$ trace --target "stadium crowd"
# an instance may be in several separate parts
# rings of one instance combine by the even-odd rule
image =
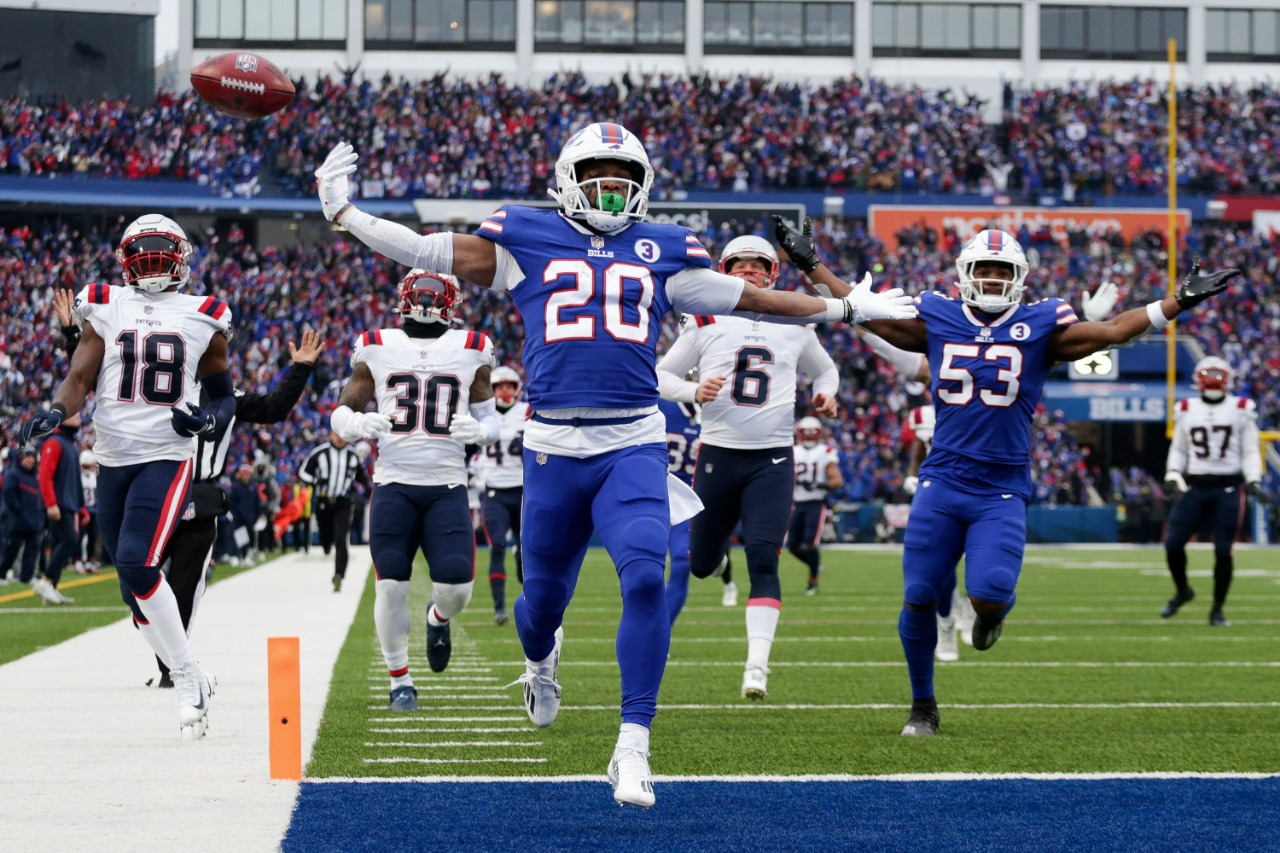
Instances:
[[[301,79],[295,103],[267,121],[244,123],[214,112],[190,92],[161,92],[151,104],[110,100],[40,103],[15,98],[0,102],[0,173],[194,181],[221,195],[311,194],[313,169],[344,134],[366,157],[361,192],[366,197],[543,198],[549,170],[569,131],[601,115],[610,115],[643,137],[655,169],[658,194],[708,188],[747,192],[781,188],[814,188],[839,191],[1060,193],[1067,198],[1162,191],[1165,180],[1165,88],[1150,80],[1078,82],[1055,88],[1005,88],[999,123],[989,123],[985,105],[972,95],[851,78],[824,84],[794,84],[758,78],[643,74],[592,84],[581,73],[561,73],[534,87],[513,86],[497,74],[483,79],[363,80]],[[1197,192],[1274,192],[1280,184],[1280,147],[1273,136],[1280,114],[1280,89],[1226,85],[1183,87],[1178,98],[1180,185]]]

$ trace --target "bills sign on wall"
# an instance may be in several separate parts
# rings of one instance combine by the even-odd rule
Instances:
[[[940,234],[947,229],[953,229],[962,241],[985,229],[996,228],[1017,235],[1024,226],[1033,234],[1047,227],[1056,241],[1065,242],[1069,231],[1082,228],[1091,234],[1103,234],[1119,230],[1127,243],[1138,235],[1152,231],[1166,232],[1168,220],[1167,211],[1152,209],[1000,207],[954,207],[871,205],[869,209],[869,228],[886,245],[897,246],[897,233],[913,226],[929,226]],[[1191,224],[1190,212],[1182,208],[1178,212],[1178,228],[1181,235]]]

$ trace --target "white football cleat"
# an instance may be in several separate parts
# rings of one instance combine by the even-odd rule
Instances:
[[[199,665],[193,661],[184,670],[172,670],[171,675],[178,698],[179,711],[180,735],[183,740],[198,740],[204,737],[208,727],[207,712],[212,688],[211,683],[217,682],[206,675]]]
[[[547,727],[555,720],[560,706],[561,688],[557,680],[557,670],[564,636],[562,626],[555,631],[555,642],[551,654],[541,662],[536,662],[526,659],[526,672],[507,687],[522,683],[526,708],[532,723],[539,727]]]
[[[953,614],[945,619],[941,615],[937,617],[938,630],[935,651],[935,656],[938,661],[945,662],[954,662],[959,660],[957,637],[957,617]]]
[[[722,606],[729,607],[733,607],[737,605],[738,599],[738,594],[736,584],[732,581],[723,585]]]
[[[741,692],[742,698],[756,701],[765,699],[767,695],[767,678],[769,671],[768,667],[748,665],[744,671]]]
[[[616,748],[608,768],[608,778],[614,792],[614,798],[619,806],[634,805],[647,809],[655,804],[655,798],[648,761],[649,754],[641,749],[620,746]]]

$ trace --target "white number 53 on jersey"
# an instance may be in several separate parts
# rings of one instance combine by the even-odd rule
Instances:
[[[955,364],[956,359],[979,359],[1004,364],[997,369],[996,380],[1003,387],[978,389],[977,398],[986,405],[1001,408],[1013,405],[1018,398],[1023,362],[1023,353],[1019,348],[1004,344],[993,344],[983,348],[975,344],[946,343],[942,351],[942,363],[937,371],[941,382],[958,383],[958,387],[938,387],[938,398],[943,403],[960,406],[968,404],[975,397],[975,378],[969,369]]]

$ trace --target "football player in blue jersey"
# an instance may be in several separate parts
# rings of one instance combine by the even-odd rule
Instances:
[[[608,772],[616,801],[648,807],[655,801],[648,767],[649,733],[670,643],[670,620],[664,597],[665,551],[671,524],[693,515],[701,505],[689,489],[667,473],[666,425],[657,405],[656,349],[662,317],[672,310],[704,315],[740,313],[794,323],[833,321],[855,322],[916,316],[913,304],[900,292],[872,293],[869,280],[841,299],[746,287],[742,280],[714,272],[708,252],[687,228],[644,221],[654,173],[641,141],[619,124],[604,122],[588,125],[570,136],[555,166],[557,209],[505,206],[486,219],[474,235],[447,233],[424,235],[359,211],[349,200],[348,177],[355,170],[357,155],[347,142],[336,146],[316,173],[324,214],[380,253],[409,266],[454,275],[475,285],[509,291],[526,325],[524,360],[531,416],[524,437],[523,592],[514,603],[514,617],[525,654],[524,700],[534,725],[551,725],[561,705],[557,669],[563,637],[562,625],[592,533],[597,533],[614,561],[624,604],[617,637],[622,699],[622,727]]]
[[[903,736],[932,736],[940,723],[933,682],[939,594],[966,556],[966,590],[976,613],[972,634],[975,650],[991,649],[1013,604],[1026,540],[1026,505],[1031,495],[1030,461],[1031,423],[1051,367],[1057,362],[1071,361],[1165,327],[1172,318],[1224,289],[1238,268],[1202,275],[1195,264],[1174,295],[1119,314],[1104,322],[1079,322],[1071,305],[1055,297],[1025,304],[1022,299],[1031,265],[1013,235],[994,229],[979,232],[967,242],[957,258],[959,299],[929,290],[916,297],[920,317],[902,322],[872,322],[867,328],[901,350],[927,354],[936,421],[931,451],[922,464],[903,546],[904,602],[898,630],[910,674],[913,703]],[[778,241],[814,282],[839,295],[850,287],[818,261],[811,238],[781,224]]]
[[[700,439],[699,407],[694,403],[682,403],[659,399],[659,407],[665,419],[667,439],[669,473],[691,487]],[[668,551],[670,558],[670,569],[665,590],[665,597],[670,621],[673,626],[687,598],[690,574],[689,537],[690,524],[688,519],[672,525],[668,539]]]

